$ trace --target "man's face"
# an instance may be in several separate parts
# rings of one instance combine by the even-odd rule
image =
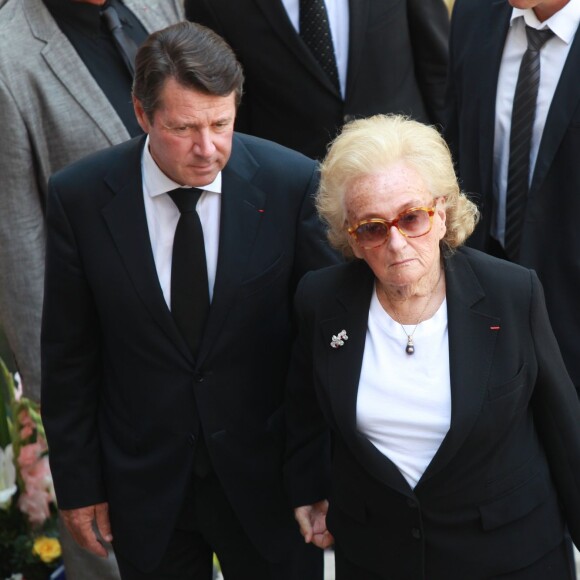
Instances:
[[[557,12],[567,4],[570,0],[509,0],[510,6],[521,9],[533,9],[537,17],[541,21],[543,21],[550,17]]]
[[[196,90],[182,86],[171,77],[165,81],[160,96],[160,103],[151,120],[147,117],[138,99],[134,98],[134,106],[137,119],[141,127],[149,136],[149,146],[152,157],[163,172],[174,181],[182,185],[202,187],[212,182],[225,166],[231,154],[233,131],[236,109],[234,92],[224,97],[204,94]]]

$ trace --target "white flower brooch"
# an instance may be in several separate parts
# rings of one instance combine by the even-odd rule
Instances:
[[[330,345],[332,348],[336,349],[344,345],[346,340],[348,340],[348,336],[345,329],[341,330],[337,335],[333,335],[332,338]]]

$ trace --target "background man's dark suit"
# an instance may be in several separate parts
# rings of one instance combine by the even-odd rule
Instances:
[[[577,338],[580,327],[580,309],[577,304],[580,293],[580,237],[579,233],[580,201],[580,85],[577,78],[580,65],[580,35],[577,31],[551,105],[544,129],[529,193],[519,263],[536,270],[544,286],[550,318],[569,372],[576,386],[580,389],[580,343]],[[473,194],[482,211],[482,220],[468,243],[487,252],[491,250],[490,230],[492,214],[492,175],[496,92],[499,69],[512,9],[506,0],[457,0],[452,19],[449,107],[450,111],[447,136],[457,162],[457,169],[464,190]]]
[[[43,416],[51,448],[51,464],[61,510],[108,501],[116,552],[139,567],[152,569],[161,557],[179,513],[191,478],[193,453],[199,431],[195,410],[200,419],[212,465],[247,534],[267,559],[280,559],[300,537],[282,488],[281,465],[284,442],[283,387],[291,339],[291,301],[297,281],[305,271],[336,261],[325,241],[310,199],[318,183],[315,163],[302,156],[256,138],[236,134],[231,158],[223,171],[219,256],[213,300],[198,358],[195,362],[172,318],[161,291],[153,259],[144,208],[140,166],[144,139],[135,139],[82,160],[55,175],[50,182],[48,209],[47,279],[43,328]]]
[[[345,101],[295,31],[280,0],[185,0],[187,19],[210,27],[223,36],[235,51],[244,68],[246,79],[245,92],[236,122],[238,130],[276,141],[313,157],[323,157],[328,143],[336,134],[344,122],[354,117],[393,112],[408,114],[421,121],[438,122],[442,121],[447,55],[448,14],[443,0],[350,0],[349,56]]]
[[[571,557],[563,545],[565,517],[577,545],[580,541],[580,488],[577,476],[580,463],[580,405],[565,369],[547,317],[537,276],[532,272],[467,248],[445,260],[452,412],[449,432],[413,491],[396,466],[359,432],[356,423],[357,393],[365,344],[369,306],[375,279],[365,263],[358,261],[306,275],[297,292],[299,338],[289,377],[291,426],[288,443],[294,451],[286,468],[295,506],[312,501],[313,490],[319,494],[324,478],[322,454],[317,448],[326,421],[334,433],[333,475],[327,523],[336,540],[337,560],[341,554],[370,574],[348,578],[454,580],[478,580],[504,577],[540,580],[569,578],[566,572]],[[337,350],[330,347],[331,336],[346,328],[349,340]],[[558,545],[557,551],[549,556],[561,572],[551,575],[540,561]],[[324,419],[315,411],[319,403]]]

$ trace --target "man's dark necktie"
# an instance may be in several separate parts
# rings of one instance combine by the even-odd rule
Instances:
[[[178,208],[181,214],[176,229],[173,246],[171,278],[171,309],[172,315],[178,327],[189,346],[194,357],[197,355],[209,309],[209,296],[208,279],[203,232],[200,220],[196,210],[196,205],[203,191],[196,188],[178,188],[167,193],[171,198]]]
[[[340,90],[340,86],[335,54],[326,6],[324,0],[300,0],[299,23],[300,36],[335,86]]]
[[[506,200],[505,253],[510,260],[517,261],[519,257],[530,177],[530,150],[540,78],[540,48],[554,35],[550,29],[539,30],[526,26],[526,31],[528,47],[522,58],[514,98],[511,123],[510,146]]]
[[[196,359],[210,305],[205,248],[202,226],[195,206],[204,190],[194,188],[179,188],[168,192],[169,195],[181,213],[176,229],[173,246],[171,278],[171,312],[177,325]],[[212,469],[202,430],[198,434],[192,471],[199,477],[206,477]]]
[[[109,5],[100,12],[113,36],[116,45],[132,77],[134,75],[135,63],[135,59],[138,48],[137,44],[127,32],[120,19],[117,11],[114,6]]]

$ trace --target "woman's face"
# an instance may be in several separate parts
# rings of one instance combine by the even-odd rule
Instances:
[[[411,238],[403,236],[394,225],[389,230],[389,235],[385,243],[375,248],[367,249],[362,248],[353,237],[349,236],[352,249],[356,257],[365,260],[385,289],[395,290],[403,287],[421,289],[423,284],[432,284],[431,279],[437,276],[440,266],[440,248],[439,243],[445,233],[445,214],[442,197],[436,202],[434,196],[416,171],[401,161],[384,170],[354,180],[347,189],[345,199],[348,227],[355,226],[363,220],[374,218],[380,218],[390,221],[394,219],[402,212],[413,207],[435,207],[431,231],[420,237]]]

